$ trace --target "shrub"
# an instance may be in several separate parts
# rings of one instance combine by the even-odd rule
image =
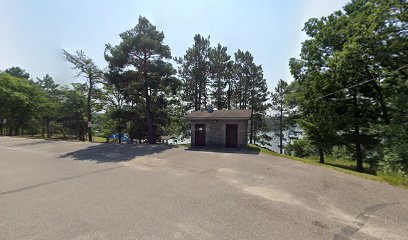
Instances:
[[[306,138],[302,138],[294,141],[288,144],[285,148],[285,152],[291,155],[302,158],[310,156],[317,155],[318,153],[316,147],[312,144],[310,140]]]

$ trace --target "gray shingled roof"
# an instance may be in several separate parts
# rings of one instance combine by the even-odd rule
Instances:
[[[190,120],[199,119],[242,119],[240,120],[250,119],[251,115],[251,110],[249,109],[245,109],[247,110],[214,110],[211,114],[207,111],[198,111],[192,112],[187,114],[186,118]]]

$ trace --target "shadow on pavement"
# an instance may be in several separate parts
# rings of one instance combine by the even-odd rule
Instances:
[[[13,144],[16,146],[22,147],[29,146],[41,145],[50,144],[56,143],[57,142],[53,140],[39,139],[29,139],[32,140],[36,140],[34,141],[33,141],[21,143]]]
[[[88,160],[95,161],[98,163],[114,162],[129,161],[137,157],[160,153],[170,149],[174,147],[169,145],[154,145],[144,144],[140,145],[118,144],[101,144],[94,146],[90,146],[86,148],[70,152],[59,156],[61,158],[65,158],[69,157],[78,160]]]
[[[350,170],[357,172],[358,172],[355,166],[351,166],[339,164],[333,163],[323,163],[326,165],[334,166],[334,167]],[[372,175],[377,175],[375,171],[371,169],[367,168],[365,168],[364,173]]]
[[[259,154],[260,150],[258,149],[239,148],[223,148],[219,147],[215,148],[211,147],[195,147],[191,148],[191,147],[184,150],[188,151],[207,152],[229,153],[244,154],[260,155]]]

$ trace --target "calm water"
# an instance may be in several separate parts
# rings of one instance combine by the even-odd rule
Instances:
[[[284,133],[283,133],[286,139],[283,140],[283,145],[284,147],[291,141],[302,138],[302,130],[298,127],[295,128],[288,131],[284,131]],[[275,152],[278,152],[279,154],[279,143],[280,145],[279,137],[276,137],[274,132],[266,132],[267,135],[272,137],[272,139],[269,143],[271,144],[271,146],[265,145],[258,143],[258,145],[265,147]],[[283,148],[283,152],[284,154],[284,150]]]

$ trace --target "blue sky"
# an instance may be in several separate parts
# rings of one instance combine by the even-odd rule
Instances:
[[[257,64],[262,64],[269,88],[272,91],[278,79],[291,80],[288,64],[289,58],[299,56],[301,44],[307,37],[301,30],[308,18],[325,16],[341,8],[349,1],[343,0],[255,0],[251,1],[229,0],[151,1],[126,0],[107,1],[101,0],[35,0],[0,0],[0,71],[13,66],[19,66],[27,70],[33,78],[43,76],[48,73],[58,82],[64,84],[81,80],[76,78],[69,65],[62,58],[62,48],[72,51],[83,50],[102,68],[107,66],[103,56],[106,43],[118,44],[120,40],[118,34],[135,26],[139,15],[145,16],[165,34],[165,43],[170,46],[173,56],[181,57],[192,44],[194,35],[199,33],[205,36],[211,35],[211,45],[220,43],[226,46],[231,55],[239,49],[251,51]]]

